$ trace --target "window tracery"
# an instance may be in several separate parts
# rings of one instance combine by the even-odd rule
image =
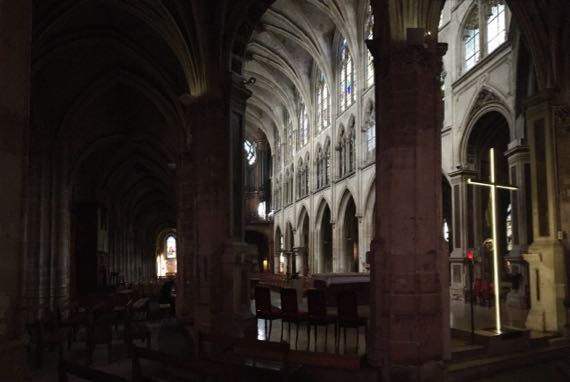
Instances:
[[[464,71],[468,71],[476,65],[481,59],[495,50],[506,41],[507,16],[508,8],[503,0],[478,0],[468,14],[462,31],[463,49],[463,67]]]
[[[340,95],[339,110],[341,113],[354,103],[355,99],[354,88],[354,70],[353,61],[348,46],[347,40],[343,39],[341,43],[340,56]]]
[[[330,126],[330,99],[328,87],[326,81],[324,74],[320,72],[318,77],[317,86],[316,100],[317,108],[317,124],[317,132],[321,132]]]
[[[297,149],[304,147],[308,142],[309,136],[309,132],[308,117],[307,110],[304,103],[302,101],[299,108],[299,126],[297,144]]]
[[[373,86],[375,81],[374,78],[374,67],[373,58],[371,52],[366,48],[366,69],[367,87]],[[366,35],[368,40],[373,40],[374,16],[372,10],[371,4],[368,4],[366,31]]]

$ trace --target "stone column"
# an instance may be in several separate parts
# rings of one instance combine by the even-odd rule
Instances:
[[[559,228],[557,217],[559,206],[557,196],[557,191],[555,147],[558,142],[554,142],[553,109],[550,100],[540,99],[529,105],[526,111],[526,120],[529,137],[531,164],[531,180],[533,235],[533,241],[524,257],[529,263],[531,307],[526,323],[528,329],[546,331],[562,331],[566,321],[564,304],[565,292],[565,276],[564,249],[559,240]]]
[[[2,249],[2,265],[0,269],[0,380],[7,381],[26,380],[24,329],[26,316],[23,310],[24,299],[23,292],[24,288],[26,243],[24,235],[25,213],[24,201],[26,172],[28,165],[29,111],[31,62],[32,1],[26,0],[17,2],[0,0],[0,79],[2,89],[0,96],[0,164],[1,168],[0,187],[2,194],[0,201],[0,245]]]
[[[222,279],[228,275],[222,275],[222,257],[227,244],[231,241],[230,184],[230,157],[229,98],[221,95],[206,95],[198,97],[188,96],[181,98],[185,109],[188,134],[186,145],[183,149],[177,170],[178,194],[178,218],[179,270],[177,290],[177,313],[183,320],[192,322],[200,329],[208,332],[220,329],[223,323],[224,308],[223,304]]]
[[[467,169],[460,169],[449,174],[452,191],[452,224],[451,229],[453,233],[453,250],[449,257],[450,267],[451,272],[450,295],[452,300],[464,300],[464,289],[469,287],[469,280],[468,269],[465,262],[467,250],[474,249],[473,237],[469,221],[472,221],[473,214],[472,207],[472,198],[469,197],[471,190],[467,182],[468,178],[477,179],[477,172]]]
[[[383,186],[376,188],[377,213],[371,263],[371,318],[368,342],[369,360],[374,366],[381,366],[385,380],[401,380],[412,381],[443,380],[443,360],[449,335],[448,263],[446,245],[442,237],[441,174],[441,93],[439,82],[445,45],[424,38],[419,42],[400,42],[389,39],[368,41],[375,58],[377,113],[376,120],[382,122],[377,125],[376,173]],[[414,29],[410,31],[424,36],[423,30]]]
[[[243,172],[244,168],[243,135],[245,101],[249,93],[238,79],[228,74],[219,92],[197,97],[183,96],[181,100],[185,108],[188,127],[188,141],[182,152],[178,174],[178,231],[180,245],[181,285],[181,296],[177,296],[177,305],[182,309],[177,313],[182,318],[193,323],[198,330],[236,335],[251,331],[241,326],[246,321],[252,321],[245,314],[243,307],[250,300],[244,290],[248,282],[250,257],[256,258],[255,250],[243,244]]]
[[[530,208],[531,203],[530,186],[530,157],[529,150],[525,140],[519,139],[509,143],[509,148],[506,154],[509,165],[509,175],[510,183],[518,187],[518,190],[511,193],[512,247],[505,259],[511,263],[511,276],[518,278],[512,284],[518,288],[513,288],[507,295],[506,302],[507,306],[518,308],[528,308],[528,301],[529,279],[528,264],[523,260],[523,255],[528,249],[529,244],[532,237],[532,226]]]

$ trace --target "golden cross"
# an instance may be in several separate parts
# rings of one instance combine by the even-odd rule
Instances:
[[[503,189],[512,191],[516,191],[517,187],[506,185],[500,185],[496,184],[495,175],[494,154],[494,150],[492,147],[489,152],[490,160],[490,183],[472,181],[471,178],[467,180],[470,185],[490,187],[490,192],[492,215],[492,220],[491,224],[492,228],[493,256],[493,276],[495,307],[495,315],[496,329],[498,333],[501,333],[501,319],[499,297],[499,266],[497,242],[497,226],[496,189]]]

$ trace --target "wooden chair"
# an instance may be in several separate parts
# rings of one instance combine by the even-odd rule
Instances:
[[[269,341],[270,339],[272,328],[272,321],[275,319],[281,319],[282,313],[281,309],[276,308],[271,305],[270,293],[270,289],[266,287],[259,287],[259,286],[255,288],[255,297],[256,319],[256,323],[258,319],[263,319],[264,323],[265,339]]]
[[[282,322],[281,333],[281,342],[283,339],[283,327],[285,323],[288,323],[288,341],[290,344],[290,335],[291,323],[294,323],[296,327],[296,331],[295,348],[297,348],[298,339],[299,331],[299,324],[307,321],[307,316],[306,312],[300,312],[298,309],[297,297],[297,293],[296,289],[290,288],[282,288],[281,291]]]
[[[476,303],[477,301],[481,301],[481,280],[480,278],[476,278],[473,284],[473,295],[474,301],[472,302]]]
[[[94,307],[90,310],[86,332],[87,364],[92,363],[92,353],[96,345],[103,344],[107,346],[108,354],[108,361],[110,364],[112,360],[113,318],[113,312],[112,305],[107,301]]]
[[[491,290],[491,285],[489,281],[490,280],[482,280],[481,286],[481,290],[480,294],[481,298],[481,304],[485,304],[486,303],[490,308],[491,304],[492,295]]]
[[[129,380],[125,378],[88,367],[65,361],[60,361],[58,368],[58,382],[69,382],[68,375],[79,377],[80,379],[95,382],[128,382]]]
[[[125,342],[130,352],[133,346],[133,340],[141,340],[146,341],[146,343],[149,350],[151,347],[151,332],[147,326],[145,321],[139,320],[134,320],[134,310],[133,306],[134,302],[132,300],[127,303],[125,318],[124,329]]]
[[[35,366],[39,368],[43,367],[43,353],[45,349],[51,350],[56,349],[58,354],[58,359],[61,359],[63,354],[63,346],[66,336],[66,330],[60,326],[57,314],[46,308],[43,312],[40,319],[26,325],[30,340],[30,345],[33,350]]]
[[[328,325],[335,325],[335,344],[336,342],[336,323],[337,317],[333,315],[327,314],[326,307],[326,298],[324,290],[318,289],[307,289],[308,309],[308,315],[307,334],[308,338],[307,349],[310,349],[311,327],[314,326],[314,335],[315,351],[317,351],[317,334],[319,326],[325,326],[325,337],[324,350],[326,351],[327,347],[328,329]]]
[[[68,350],[71,346],[71,343],[77,341],[77,333],[79,332],[80,326],[87,324],[88,315],[86,310],[81,311],[79,305],[75,302],[70,302],[63,306],[58,308],[56,312],[58,321],[59,321],[59,326],[67,331],[68,339]]]
[[[367,322],[366,318],[362,318],[358,316],[357,303],[357,297],[356,292],[347,290],[345,291],[340,291],[337,295],[337,300],[338,316],[337,323],[336,346],[337,354],[339,350],[340,340],[340,330],[343,329],[344,346],[346,349],[346,328],[356,328],[356,348],[358,353],[359,339],[359,328],[364,325],[365,335],[365,339],[367,331],[366,328]]]

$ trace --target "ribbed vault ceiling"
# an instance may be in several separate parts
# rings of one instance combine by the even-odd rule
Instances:
[[[251,88],[253,94],[248,102],[247,135],[255,135],[259,129],[266,135],[273,149],[275,139],[274,131],[281,131],[287,122],[287,116],[294,120],[296,115],[296,105],[300,96],[310,110],[312,110],[312,77],[316,68],[322,71],[327,78],[329,89],[334,89],[333,81],[335,68],[336,45],[340,37],[347,39],[351,52],[359,52],[362,46],[357,25],[357,18],[363,16],[369,0],[278,0],[265,12],[246,49],[246,61],[244,67],[244,77],[256,77],[256,82]]]

